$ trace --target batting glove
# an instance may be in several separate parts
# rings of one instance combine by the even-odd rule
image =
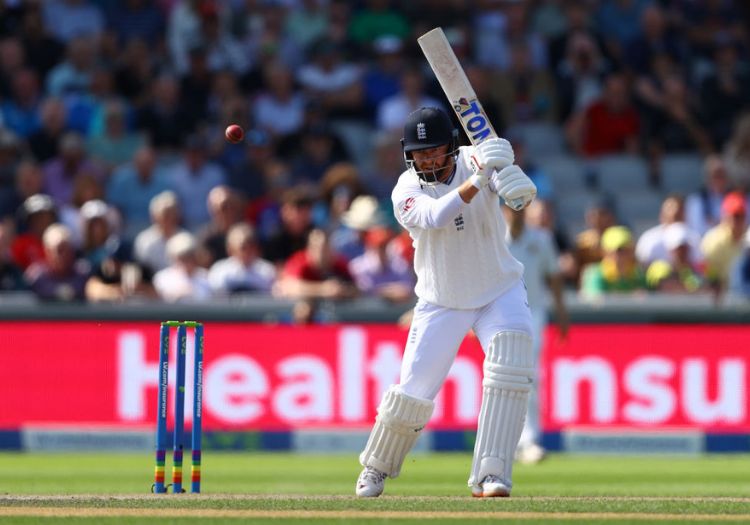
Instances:
[[[537,189],[535,185],[523,171],[517,165],[511,165],[494,174],[491,179],[492,187],[501,198],[503,198],[507,205],[515,210],[520,210],[527,206],[535,197],[537,193]]]
[[[514,163],[514,156],[512,148],[510,144],[507,140],[500,138],[490,138],[475,147],[470,159],[470,165],[474,175],[472,177],[474,185],[480,188],[480,189],[488,184],[493,171],[500,170]]]

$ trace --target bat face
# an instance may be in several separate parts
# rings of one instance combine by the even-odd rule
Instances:
[[[460,122],[472,144],[476,145],[491,137],[497,136],[457,58],[441,29],[436,28],[421,36],[418,41],[426,57]]]

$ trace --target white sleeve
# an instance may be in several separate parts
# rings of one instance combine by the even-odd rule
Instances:
[[[466,203],[462,199],[456,189],[439,198],[433,198],[418,191],[399,191],[397,186],[392,195],[395,216],[399,223],[406,227],[418,227],[424,229],[438,229],[448,226],[455,217],[459,214]]]

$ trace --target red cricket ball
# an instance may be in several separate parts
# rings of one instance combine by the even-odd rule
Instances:
[[[242,141],[244,137],[244,132],[241,126],[236,124],[232,124],[227,127],[225,133],[226,138],[229,142],[234,144],[238,143]]]

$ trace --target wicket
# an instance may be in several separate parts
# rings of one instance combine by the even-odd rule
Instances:
[[[184,493],[182,479],[185,387],[186,373],[187,329],[194,328],[194,360],[193,395],[191,489],[191,493],[200,493],[201,473],[202,403],[204,337],[202,323],[191,321],[167,321],[161,323],[160,330],[158,407],[157,416],[155,481],[152,489],[153,493],[166,493],[169,487],[165,482],[165,462],[168,437],[167,426],[168,398],[168,381],[170,329],[176,327],[177,333],[175,404],[175,418],[173,436],[173,452],[172,489],[173,493]]]

